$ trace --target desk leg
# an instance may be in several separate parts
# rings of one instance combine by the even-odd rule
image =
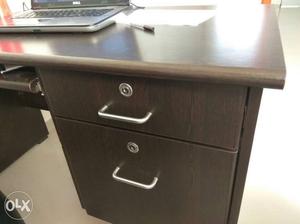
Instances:
[[[22,106],[19,104],[15,95],[11,94],[7,91],[0,90],[0,172],[9,166],[26,152],[33,146],[42,142],[46,139],[48,135],[48,131],[45,124],[40,110]]]

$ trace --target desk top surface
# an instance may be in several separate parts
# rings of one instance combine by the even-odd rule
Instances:
[[[118,23],[99,32],[82,34],[0,34],[0,63],[9,63],[27,65],[59,67],[63,68],[95,71],[165,79],[194,80],[217,83],[224,83],[271,88],[283,88],[285,79],[285,65],[276,14],[272,7],[259,5],[254,7],[220,7],[215,10],[140,10],[130,13],[119,15]],[[151,34],[131,27],[127,24],[137,20],[147,22],[147,18],[149,24],[155,25],[155,33]],[[144,15],[144,20],[138,17],[136,15]],[[128,21],[131,17],[135,20]],[[160,19],[158,15],[164,15]],[[127,21],[123,22],[126,16]],[[177,18],[177,23],[173,21]]]

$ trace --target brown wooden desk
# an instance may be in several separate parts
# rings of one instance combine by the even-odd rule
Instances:
[[[110,222],[120,224],[181,224],[185,223],[236,224],[239,212],[259,107],[263,88],[283,88],[285,79],[285,66],[276,15],[270,6],[259,6],[255,8],[218,9],[217,15],[198,26],[179,26],[155,25],[155,35],[133,29],[126,24],[118,24],[100,32],[89,34],[56,34],[0,35],[0,62],[26,65],[35,67],[42,81],[48,106],[53,118],[83,207],[89,214]],[[257,15],[254,19],[248,15]]]

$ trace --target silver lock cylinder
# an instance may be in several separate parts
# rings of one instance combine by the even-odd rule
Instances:
[[[127,83],[121,83],[119,86],[119,90],[122,95],[126,97],[128,97],[132,96],[133,92],[133,90],[131,86],[132,85],[130,85]]]
[[[139,151],[139,147],[136,143],[132,142],[128,142],[127,147],[128,150],[133,153],[138,153]]]

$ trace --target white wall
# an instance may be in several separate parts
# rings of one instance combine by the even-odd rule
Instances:
[[[218,3],[220,1],[218,0],[132,0],[132,2],[139,5],[148,6],[154,6],[171,5],[209,5],[214,5]]]
[[[173,5],[171,6],[178,5],[215,5],[221,3],[225,4],[236,3],[241,3],[241,1],[239,0],[132,0],[132,2],[138,5],[145,6],[154,6]],[[13,12],[20,11],[22,11],[22,3],[26,1],[26,5],[30,7],[30,0],[7,0],[8,3],[10,7]],[[248,3],[260,4],[261,0],[243,0],[243,4],[250,4]],[[282,0],[285,1],[300,1],[298,0]],[[281,1],[279,0],[272,0],[275,1]]]
[[[300,0],[282,0],[282,5],[300,5]]]
[[[300,6],[300,0],[282,0],[282,5],[284,6],[295,5]],[[272,0],[272,4],[280,4],[281,0]]]
[[[30,0],[7,0],[7,2],[12,12],[18,12],[23,10],[22,3],[25,2],[27,6],[30,6]]]
[[[214,5],[222,3],[224,4],[235,3],[239,3],[240,5],[241,1],[239,0],[132,0],[133,3],[145,6],[152,6],[171,5]],[[261,2],[261,0],[242,0],[243,4],[250,4],[248,3],[260,4]]]

